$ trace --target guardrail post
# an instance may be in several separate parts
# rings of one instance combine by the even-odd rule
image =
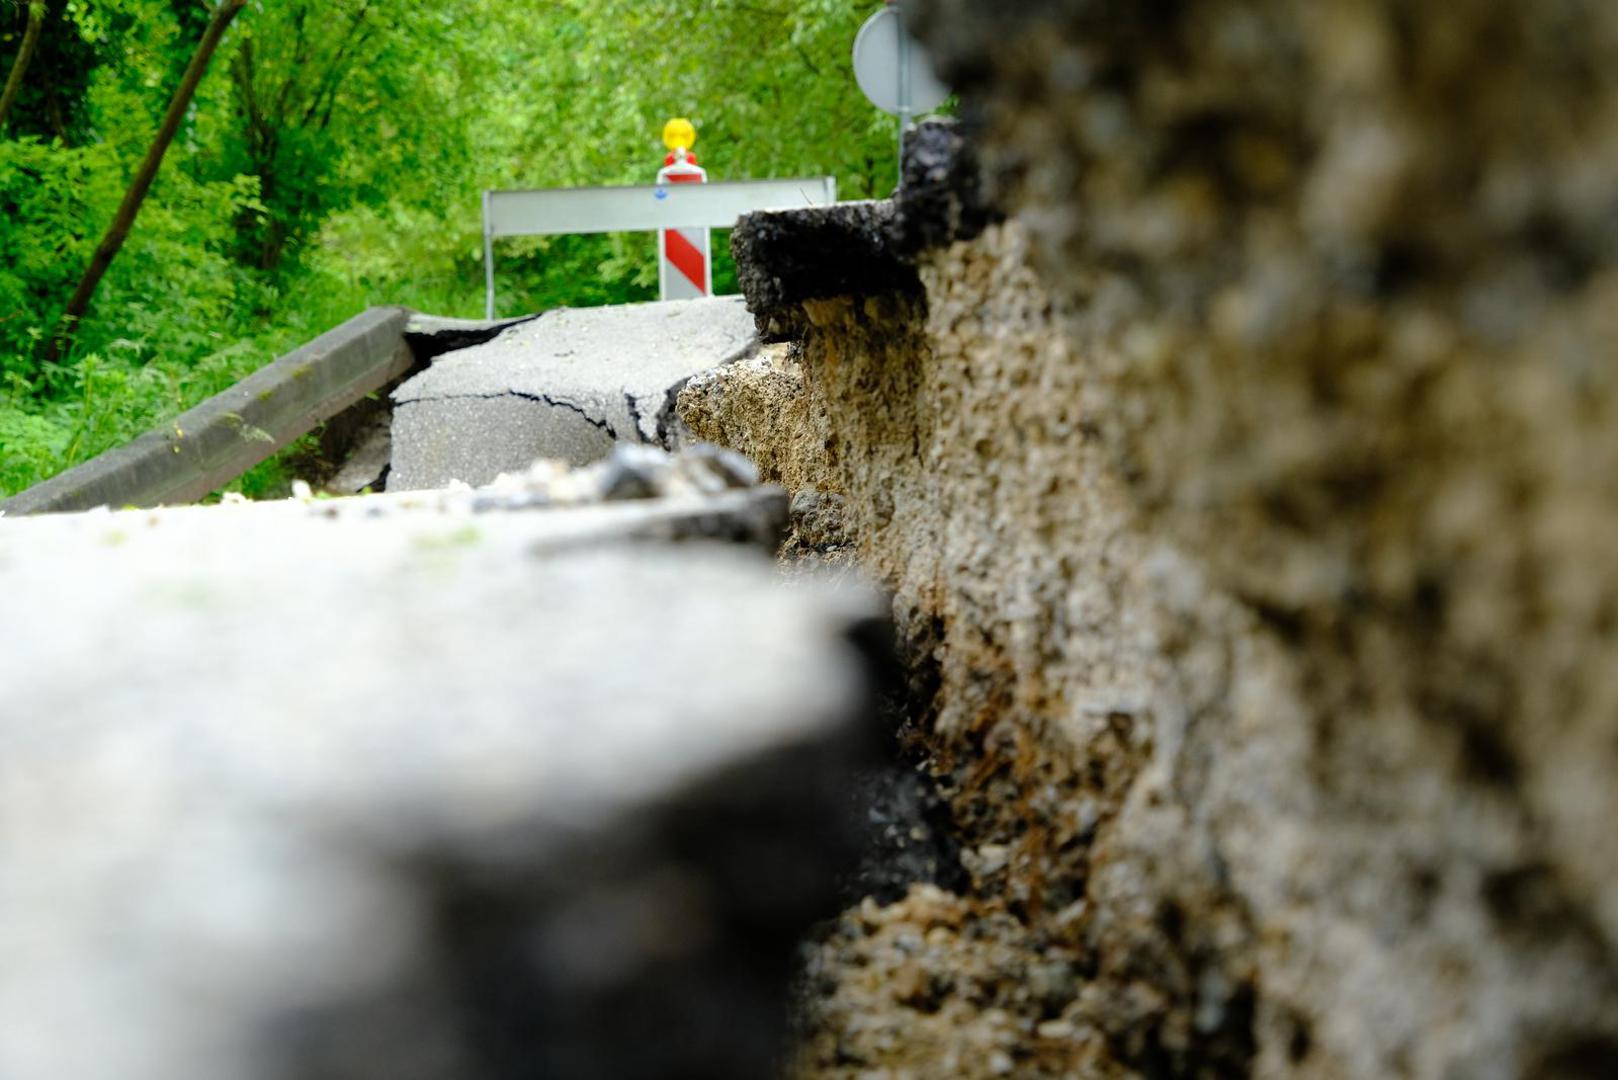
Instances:
[[[493,226],[491,214],[492,192],[485,190],[482,198],[483,210],[484,251],[486,275],[486,307],[485,318],[491,321],[495,319],[495,279],[493,247]]]

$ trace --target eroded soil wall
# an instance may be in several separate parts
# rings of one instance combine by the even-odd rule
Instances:
[[[1618,848],[1609,825],[1618,818],[1618,426],[1611,384],[1618,285],[1602,264],[1558,286],[1543,284],[1510,340],[1482,338],[1456,285],[1438,277],[1412,295],[1360,296],[1320,270],[1295,207],[1256,211],[1250,228],[1304,245],[1249,251],[1218,214],[1200,262],[1149,251],[1122,262],[1076,241],[1122,226],[1075,215],[1068,233],[1048,225],[1060,208],[1012,176],[1013,220],[918,256],[919,286],[832,297],[759,296],[761,323],[802,346],[692,382],[680,406],[698,435],[759,452],[776,477],[844,494],[863,561],[891,585],[919,686],[929,693],[928,753],[952,800],[973,883],[958,896],[920,888],[898,904],[848,912],[812,962],[803,1076],[1605,1077],[1618,1057]],[[1003,120],[1003,146],[1054,169]]]
[[[1362,1076],[1599,1076],[1615,1069],[1614,948],[1618,935],[1618,421],[1618,7],[1597,3],[1216,0],[1122,6],[1075,0],[1010,6],[978,0],[929,0],[909,6],[936,56],[977,109],[1005,204],[1030,225],[1039,275],[1061,304],[1061,333],[1088,371],[1081,399],[1146,534],[1172,549],[1258,633],[1230,635],[1159,636],[1189,691],[1181,800],[1247,911],[1254,938],[1260,1063],[1268,1069]],[[1192,658],[1222,636],[1230,643],[1223,693],[1208,698]],[[1272,674],[1248,652],[1255,640],[1281,657]]]

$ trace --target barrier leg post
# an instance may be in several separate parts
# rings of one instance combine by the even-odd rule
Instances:
[[[493,250],[493,234],[491,212],[491,193],[485,190],[483,198],[484,249],[486,285],[486,319],[492,321],[495,317],[495,292]]]

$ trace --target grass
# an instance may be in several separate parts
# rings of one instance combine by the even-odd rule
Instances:
[[[229,344],[204,353],[122,338],[94,351],[82,351],[29,382],[14,376],[0,386],[0,497],[16,493],[174,420],[181,413],[231,386],[268,363],[381,301],[374,287],[310,277],[287,296],[276,297],[273,309],[248,315],[220,334]],[[313,453],[313,443],[306,436],[248,472],[226,488],[256,498],[283,496],[295,477],[295,463]],[[452,287],[440,282],[400,283],[397,290],[418,308],[468,314],[483,301],[475,287]]]

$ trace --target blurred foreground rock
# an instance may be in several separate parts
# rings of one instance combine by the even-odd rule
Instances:
[[[646,537],[774,539],[786,513],[780,491],[691,480],[681,496],[513,513],[565,485],[515,477],[496,490],[0,520],[0,1076],[8,1080],[459,1080],[530,1077],[765,1077],[777,1063],[792,945],[810,921],[831,911],[833,883],[848,854],[845,783],[869,749],[870,659],[855,640],[869,640],[876,608],[866,594],[804,582],[783,590],[757,546],[649,543]],[[724,474],[723,465],[679,466],[697,477]],[[637,467],[621,460],[602,467],[606,478]]]
[[[970,881],[953,895],[852,911],[811,953],[800,1078],[1269,1077],[1606,1080],[1618,1066],[1618,333],[1618,8],[1605,5],[1200,2],[1168,6],[923,0],[905,4],[982,124],[975,139],[927,136],[906,175],[969,176],[950,149],[982,148],[1009,217],[972,211],[979,188],[908,187],[893,206],[750,216],[732,235],[759,328],[792,344],[686,385],[680,408],[697,435],[749,452],[771,480],[841,499],[841,527],[865,568],[891,586],[928,763],[947,795]],[[869,247],[886,232],[888,277],[819,275],[808,252]]]

